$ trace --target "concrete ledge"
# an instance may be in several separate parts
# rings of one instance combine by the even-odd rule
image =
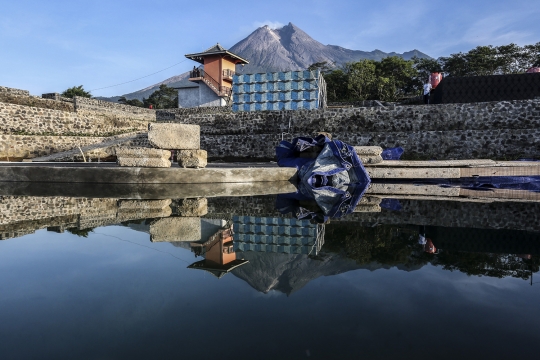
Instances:
[[[168,159],[158,158],[139,158],[121,157],[117,157],[117,164],[122,167],[136,167],[159,168],[167,168],[171,167],[171,163]]]
[[[297,188],[289,181],[277,181],[275,182],[224,183],[183,184],[182,186],[171,186],[171,184],[138,184],[134,183],[128,184],[94,183],[90,186],[86,183],[67,183],[27,182],[0,182],[0,195],[11,196],[54,196],[71,197],[141,199],[175,199],[205,197],[239,197],[281,194],[295,192]]]
[[[116,157],[135,158],[157,158],[164,159],[168,160],[171,156],[171,152],[168,150],[164,150],[151,148],[139,147],[118,147],[115,151]]]
[[[90,163],[51,163],[47,164],[25,163],[5,163],[0,165],[0,182],[9,182],[14,181],[31,182],[68,183],[145,184],[194,184],[217,183],[244,183],[261,182],[296,181],[296,168],[281,168],[276,166],[260,167],[215,167],[200,169],[186,169],[177,167],[163,168],[121,167],[115,165]]]
[[[120,200],[118,203],[118,211],[127,210],[137,210],[156,209],[160,210],[170,205],[172,201],[171,199],[165,199],[161,200]]]

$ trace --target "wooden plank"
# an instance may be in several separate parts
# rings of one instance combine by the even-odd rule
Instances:
[[[367,194],[394,195],[392,194],[409,195],[416,195],[439,196],[447,196],[456,197],[460,195],[460,188],[454,187],[443,187],[436,185],[424,185],[402,184],[392,184],[372,183],[366,192]]]
[[[441,179],[460,178],[460,168],[389,168],[367,167],[366,170],[372,179]]]
[[[466,168],[461,168],[461,177],[488,176],[540,176],[540,163],[535,166],[518,166],[508,167],[494,166],[488,167]]]
[[[494,166],[497,164],[495,161],[488,159],[474,159],[470,160],[453,160],[431,161],[412,161],[390,160],[384,160],[383,162],[375,164],[374,166],[379,167],[394,167],[398,168],[407,167],[421,167],[430,168],[453,167],[458,167],[481,166]]]

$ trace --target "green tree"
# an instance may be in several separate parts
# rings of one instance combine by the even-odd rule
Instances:
[[[435,59],[422,58],[414,57],[412,60],[414,64],[414,68],[416,69],[417,73],[417,77],[416,82],[422,84],[427,80],[431,73],[437,72],[442,73],[443,71],[442,65],[440,61]]]
[[[320,61],[322,62],[317,62],[310,65],[306,70],[310,71],[319,70],[322,72],[320,73],[327,73],[332,70],[332,69],[334,66],[334,64],[327,61]]]
[[[418,81],[418,74],[417,70],[414,66],[414,61],[406,60],[400,57],[394,56],[382,59],[380,62],[375,62],[377,79],[376,80],[376,84],[377,90],[375,94],[377,99],[387,101],[395,101],[404,96],[415,93],[421,88],[422,83]]]
[[[371,99],[374,91],[374,87],[376,83],[376,62],[372,60],[362,60],[362,61],[351,63],[347,63],[343,66],[345,74],[347,75],[347,86],[349,99],[360,100],[364,100]]]
[[[342,69],[338,69],[323,75],[327,85],[327,93],[328,101],[334,102],[341,101],[345,101],[349,99],[348,93],[348,89],[347,85],[348,81],[347,79],[347,75]]]
[[[465,53],[452,54],[448,57],[443,57],[439,59],[447,76],[472,76],[493,75],[522,73],[531,67],[540,65],[540,42],[533,45],[528,45],[521,47],[513,43],[496,47],[492,46],[479,46]]]
[[[133,99],[129,100],[124,96],[121,96],[118,100],[118,102],[122,103],[122,104],[134,106],[138,107],[142,107],[144,106],[143,102],[137,99]]]
[[[158,90],[151,94],[148,99],[143,98],[144,107],[150,107],[151,104],[154,109],[159,109],[174,108],[178,107],[178,92],[176,89],[169,87],[165,84],[161,84]]]
[[[65,97],[72,98],[75,96],[90,98],[92,97],[91,93],[84,90],[83,85],[79,85],[81,86],[74,86],[65,90],[61,95]]]

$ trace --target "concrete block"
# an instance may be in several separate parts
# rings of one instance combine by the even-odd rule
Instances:
[[[182,199],[178,200],[178,204],[177,211],[179,216],[186,217],[194,217],[203,216],[208,213],[208,203],[206,198],[198,198],[194,199]]]
[[[171,152],[168,150],[164,150],[151,148],[139,147],[119,147],[115,149],[115,153],[117,157],[130,158],[161,158],[167,160],[171,157]]]
[[[198,217],[170,217],[168,218],[160,219],[150,225],[151,242],[164,242],[187,241],[199,241],[201,238],[201,219]]]
[[[180,167],[187,168],[202,168],[206,167],[207,163],[207,151],[203,150],[177,150],[177,160]]]
[[[383,150],[381,147],[377,146],[354,146],[354,148],[359,157],[366,156],[372,156],[381,155]]]
[[[381,163],[383,162],[383,158],[379,155],[368,155],[370,156],[363,155],[359,155],[360,160],[361,160],[364,165],[377,164]]]
[[[119,210],[129,209],[130,210],[134,209],[138,210],[153,209],[159,209],[157,210],[163,209],[171,204],[172,200],[170,199],[163,199],[161,200],[119,200],[118,205]]]
[[[136,158],[122,157],[118,157],[117,160],[118,165],[124,167],[141,167],[162,168],[166,168],[171,167],[171,161],[161,158]]]
[[[121,222],[133,220],[147,219],[156,218],[167,218],[172,215],[172,210],[170,207],[166,207],[162,209],[144,209],[138,210],[132,209],[126,210],[128,209],[121,210],[119,209],[116,215],[116,222]]]
[[[168,123],[149,123],[148,140],[152,146],[162,149],[172,149],[176,150],[180,149],[185,150],[195,150],[200,149],[200,125]]]

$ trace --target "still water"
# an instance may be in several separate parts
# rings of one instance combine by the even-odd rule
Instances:
[[[540,226],[538,222],[538,202],[471,202],[403,200],[377,210],[361,212],[321,225],[293,219],[274,210],[276,196],[207,198],[204,216],[178,216],[185,204],[174,200],[123,200],[107,198],[1,196],[0,257],[0,359],[347,359],[460,359],[536,357],[540,348],[540,273]]]

